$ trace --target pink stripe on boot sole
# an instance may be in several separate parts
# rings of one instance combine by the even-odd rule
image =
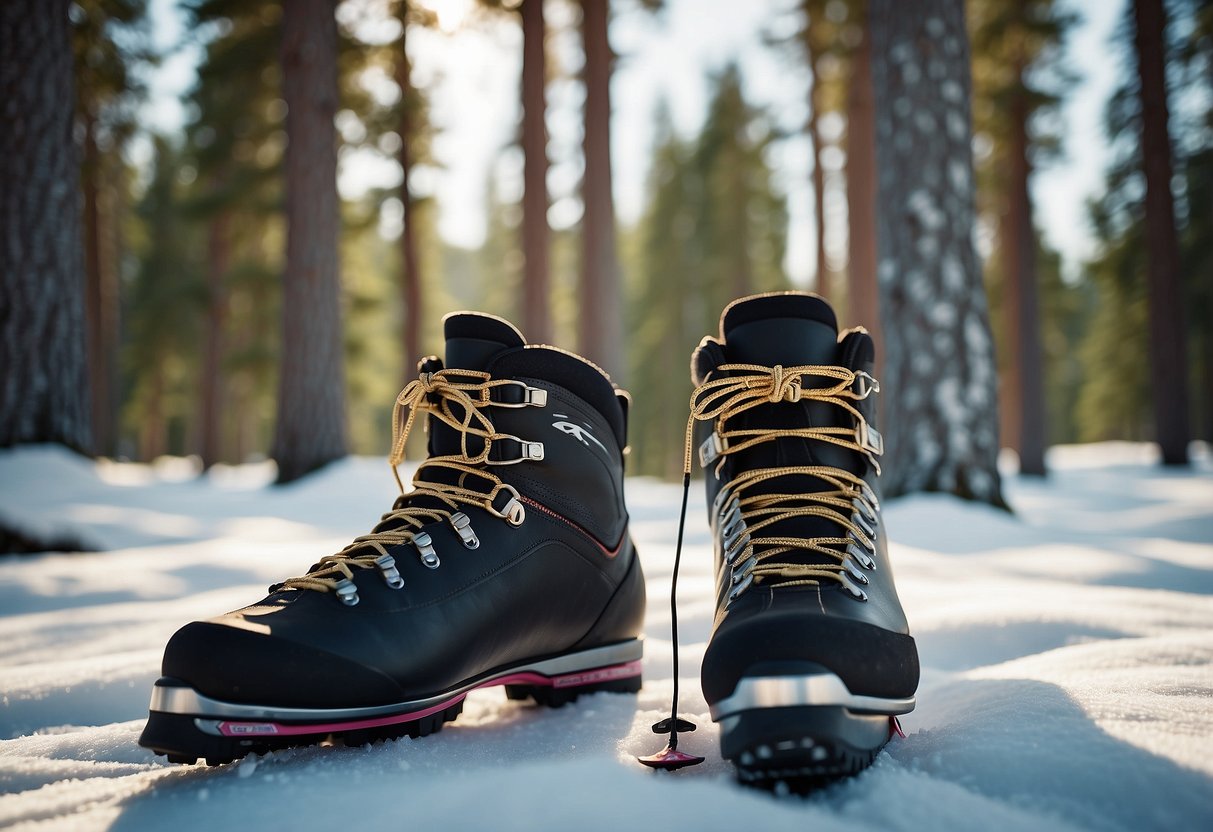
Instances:
[[[222,735],[232,737],[255,736],[286,736],[331,733],[392,725],[416,720],[438,713],[465,699],[469,691],[458,694],[441,703],[421,710],[371,719],[318,724],[292,725],[273,722],[220,722],[217,727]],[[521,684],[565,689],[631,678],[641,675],[642,662],[638,659],[627,663],[550,677],[528,671],[510,674],[485,681],[470,690],[496,686]]]

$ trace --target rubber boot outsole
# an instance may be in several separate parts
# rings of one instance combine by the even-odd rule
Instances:
[[[887,715],[858,714],[840,706],[790,706],[743,711],[721,721],[721,754],[735,764],[737,779],[743,784],[766,789],[803,794],[857,773],[870,766],[895,732],[895,720]]]
[[[262,754],[281,749],[327,743],[360,746],[403,737],[419,738],[436,733],[462,713],[465,696],[473,689],[504,685],[509,700],[532,700],[541,706],[560,708],[585,695],[599,692],[636,693],[641,689],[640,661],[638,657],[623,664],[585,668],[550,676],[527,669],[504,670],[463,686],[418,710],[419,701],[401,703],[398,709],[380,709],[373,719],[344,719],[322,715],[308,720],[291,720],[288,709],[275,716],[270,708],[261,709],[269,715],[254,719],[220,714],[228,704],[201,697],[181,680],[164,678],[155,683],[160,690],[183,691],[213,706],[214,713],[186,713],[152,709],[138,743],[173,763],[192,764],[201,759],[211,766],[227,764],[250,754]]]

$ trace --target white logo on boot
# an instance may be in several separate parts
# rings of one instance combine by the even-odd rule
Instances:
[[[569,421],[557,421],[552,424],[553,427],[568,435],[575,437],[588,447],[591,441],[606,453],[606,449],[598,439],[589,432],[588,425],[584,427]],[[552,415],[567,420],[569,417],[565,414],[556,413]]]

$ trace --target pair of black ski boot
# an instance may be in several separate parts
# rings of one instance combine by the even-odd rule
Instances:
[[[557,707],[590,692],[640,690],[645,582],[628,530],[623,481],[629,399],[597,366],[557,348],[531,345],[506,320],[463,312],[445,318],[445,360],[430,357],[397,399],[393,420],[393,471],[418,420],[426,421],[429,454],[376,528],[248,607],[180,629],[168,644],[140,743],[175,762],[221,764],[255,752],[336,739],[348,744],[433,733],[458,716],[468,692],[503,684],[509,697]],[[716,545],[717,615],[702,666],[703,693],[721,733],[721,754],[735,763],[742,782],[808,784],[857,771],[871,762],[896,728],[896,715],[912,710],[918,678],[917,653],[894,589],[876,489],[880,440],[873,423],[872,339],[860,329],[839,334],[830,306],[813,294],[785,293],[740,299],[724,310],[720,339],[705,338],[693,357],[694,395],[686,442],[698,445]],[[678,732],[691,728],[675,716],[653,727],[671,735],[667,751],[641,761],[670,769],[699,760],[677,750]]]

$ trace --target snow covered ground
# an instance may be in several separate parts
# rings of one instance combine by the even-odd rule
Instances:
[[[777,798],[734,785],[698,689],[698,668],[712,613],[709,540],[694,500],[680,590],[684,708],[701,728],[682,742],[709,762],[671,775],[643,769],[632,759],[661,745],[648,726],[665,713],[671,689],[667,599],[679,489],[644,479],[628,483],[635,532],[650,583],[645,689],[638,697],[597,695],[555,712],[509,702],[499,690],[472,693],[461,718],[435,736],[368,747],[297,749],[214,768],[170,766],[135,745],[164,643],[178,625],[256,600],[270,582],[299,571],[371,526],[393,498],[393,484],[382,459],[350,459],[290,488],[268,488],[269,466],[220,469],[200,479],[182,459],[149,466],[86,462],[54,448],[30,448],[0,454],[0,521],[43,534],[67,534],[100,552],[0,558],[0,827],[209,830],[226,828],[617,829],[625,826],[673,829],[1213,829],[1213,466],[1205,450],[1193,472],[1163,471],[1144,445],[1103,445],[1054,449],[1048,483],[1008,480],[1017,517],[933,495],[893,502],[886,513],[898,583],[925,666],[917,711],[903,719],[908,738],[894,741],[870,771],[807,799]]]

